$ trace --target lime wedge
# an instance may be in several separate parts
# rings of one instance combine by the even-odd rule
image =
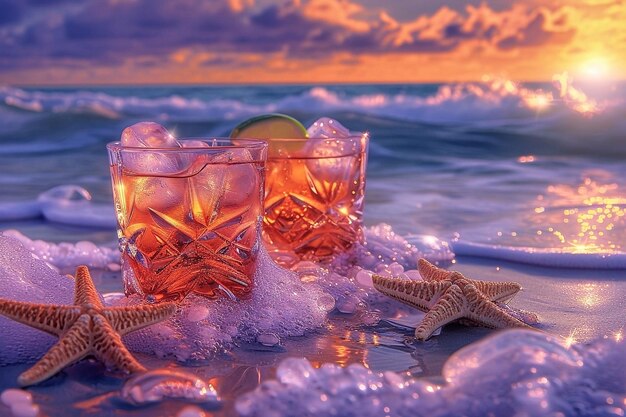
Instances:
[[[296,151],[302,147],[302,141],[274,141],[271,139],[303,139],[307,138],[307,133],[306,129],[299,121],[292,117],[283,114],[273,113],[253,117],[242,122],[233,129],[230,135],[231,138],[241,138],[264,139],[268,140],[269,146],[268,152],[270,157],[292,152]]]

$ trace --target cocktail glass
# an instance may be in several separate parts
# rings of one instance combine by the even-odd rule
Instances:
[[[221,292],[232,298],[245,297],[251,290],[257,255],[261,242],[262,203],[267,145],[264,141],[240,139],[179,140],[180,148],[145,148],[123,146],[118,142],[108,144],[113,190],[118,226],[119,247],[122,253],[122,273],[126,294],[138,293],[150,302],[182,298],[191,293],[214,297]]]
[[[272,139],[267,161],[263,231],[263,237],[273,257],[277,262],[288,265],[300,260],[310,260],[318,262],[329,262],[335,255],[348,249],[362,239],[362,220],[368,140],[368,135],[364,133],[346,137],[295,139]]]

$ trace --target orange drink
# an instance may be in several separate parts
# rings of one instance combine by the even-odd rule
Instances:
[[[117,142],[108,145],[120,247],[122,254],[122,271],[126,294],[137,293],[153,302],[168,299],[180,299],[191,293],[212,297],[222,292],[232,298],[244,297],[250,292],[261,237],[262,197],[267,144],[263,141],[238,139],[234,143],[229,139],[174,141],[178,147],[138,147],[124,146]]]
[[[327,262],[335,255],[350,248],[354,243],[362,239],[362,220],[368,140],[367,133],[342,137],[288,139],[272,138],[267,162],[263,230],[263,238],[275,260],[288,264],[300,259]]]

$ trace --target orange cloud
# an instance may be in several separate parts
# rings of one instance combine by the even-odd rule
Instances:
[[[366,14],[365,8],[359,4],[346,0],[294,0],[293,5],[302,9],[302,15],[306,18],[315,21],[320,21],[336,25],[339,25],[356,32],[366,32],[371,29],[370,23],[360,17]]]
[[[0,62],[0,83],[22,83],[105,82],[311,82],[429,81],[477,79],[487,72],[505,73],[516,78],[549,80],[552,74],[593,59],[607,63],[617,73],[625,67],[626,45],[626,7],[620,3],[603,4],[558,0],[549,5],[540,1],[512,2],[510,8],[496,9],[487,3],[458,9],[443,5],[433,13],[420,15],[409,21],[399,21],[386,7],[367,8],[356,0],[290,0],[273,2],[248,0],[183,0],[175,2],[156,0],[115,1],[111,0],[87,0],[66,10],[39,5],[38,14],[30,14],[27,1],[6,11],[0,3],[0,46],[7,57]]]

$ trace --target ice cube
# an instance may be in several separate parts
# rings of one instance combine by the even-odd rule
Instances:
[[[306,166],[310,174],[310,179],[313,183],[317,194],[318,194],[328,201],[332,201],[336,196],[341,195],[340,188],[344,187],[355,180],[350,177],[356,174],[354,165],[356,158],[354,157],[356,144],[351,139],[321,139],[313,140],[309,139],[306,144],[306,153],[309,158],[306,161]]]
[[[154,175],[155,174],[166,174],[170,175],[183,172],[189,164],[188,158],[168,152],[161,153],[156,151],[146,150],[146,152],[138,151],[128,151],[124,154],[123,161],[124,167],[136,174]],[[163,126],[153,122],[139,122],[123,130],[120,141],[122,146],[126,147],[145,148],[180,148],[181,146],[171,133],[166,130]]]
[[[311,159],[307,160],[307,166],[312,176],[314,182],[326,183],[330,184],[350,180],[347,177],[350,173],[353,160],[352,156],[359,150],[359,142],[347,139],[351,136],[350,131],[336,120],[327,117],[323,117],[314,122],[307,130],[310,139],[319,139],[306,141],[305,152]]]
[[[194,200],[196,203],[192,205],[192,214],[194,219],[199,222],[207,224],[212,222],[215,217],[219,214],[219,210],[224,189],[225,165],[229,160],[228,151],[214,155],[207,155],[203,158],[196,161],[196,165],[193,169],[194,175],[189,178],[189,187]]]
[[[259,179],[260,175],[251,153],[246,149],[234,149],[230,151],[229,164],[220,168],[225,171],[224,180],[224,199],[223,203],[226,205],[236,206],[252,202],[250,199],[253,195],[260,195],[261,191],[261,187]]]
[[[135,181],[135,196],[134,203],[136,208],[143,212],[147,212],[151,209],[169,213],[178,208],[182,204],[184,204],[186,192],[186,183],[184,179],[177,178],[147,177],[137,177]]]
[[[150,122],[140,122],[124,129],[121,136],[121,146],[130,147],[164,148],[175,148],[180,147],[179,143],[170,132],[158,123]]]
[[[313,123],[307,130],[308,136],[311,138],[342,138],[350,136],[350,132],[347,128],[342,125],[337,121],[331,118],[327,117],[322,117]]]

